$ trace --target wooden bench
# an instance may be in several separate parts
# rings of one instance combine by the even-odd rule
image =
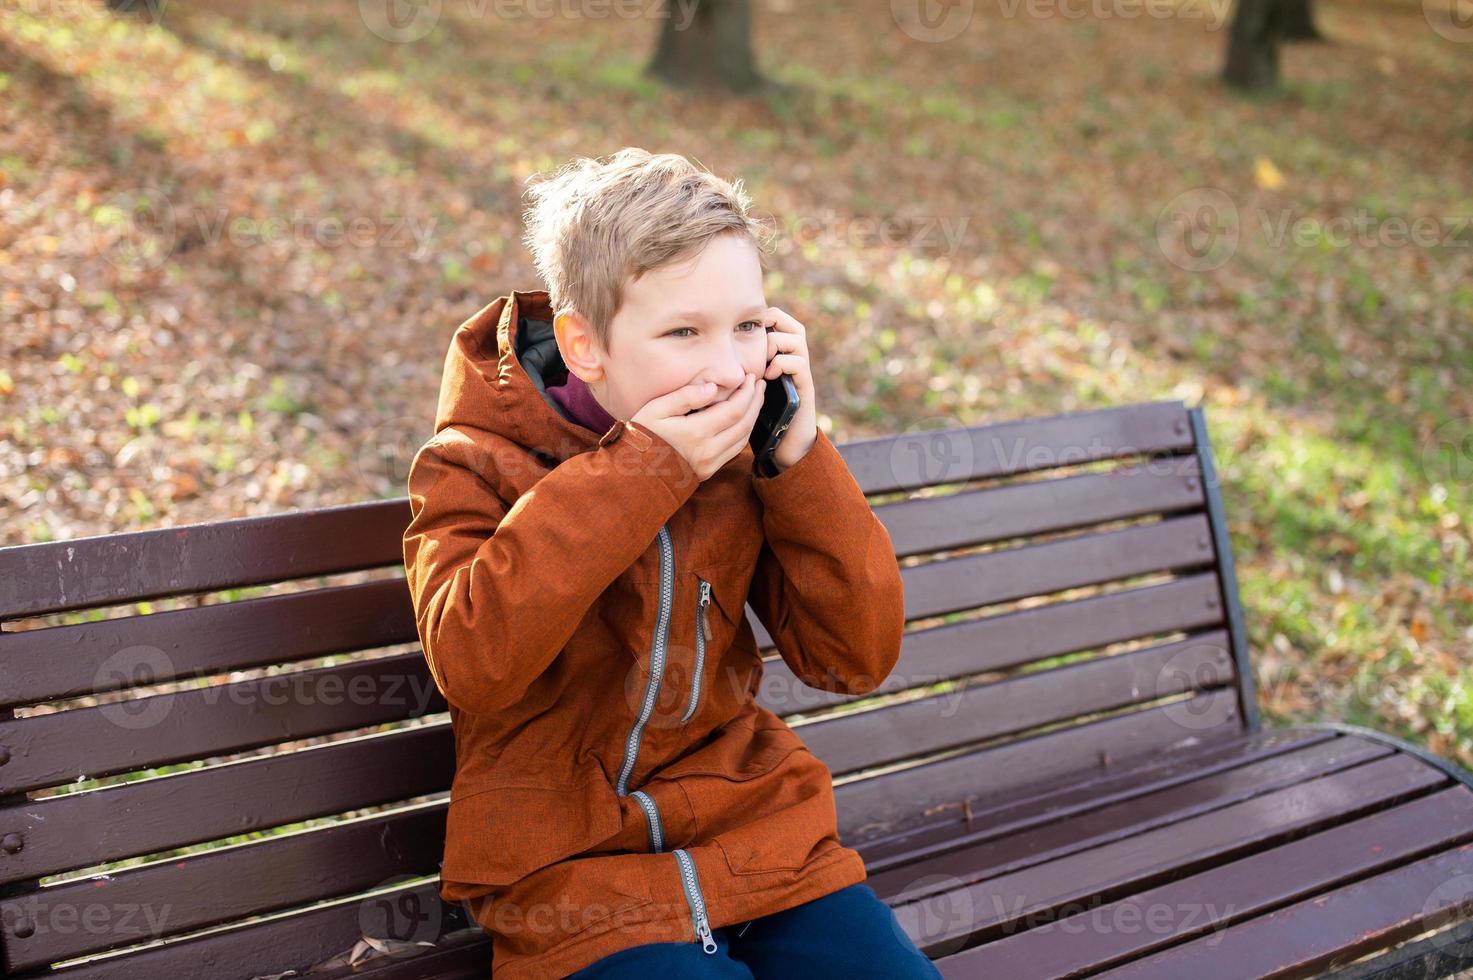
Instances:
[[[770,648],[760,697],[791,722],[834,773],[842,837],[866,857],[871,885],[947,977],[1180,976],[1444,976],[1473,963],[1473,776],[1453,764],[1378,732],[1335,725],[1261,726],[1216,474],[1201,409],[1167,401],[847,443],[841,452],[891,533],[904,573],[909,631],[896,671],[870,699],[847,699],[802,686]],[[0,549],[0,662],[6,713],[0,740],[3,974],[7,976],[244,978],[302,974],[388,977],[486,977],[490,940],[436,894],[444,814],[453,767],[452,732],[419,650],[402,568],[403,499]]]

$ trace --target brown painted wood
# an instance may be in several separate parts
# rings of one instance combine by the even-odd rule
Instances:
[[[434,881],[390,889],[375,897],[350,897],[333,904],[106,959],[75,965],[46,975],[73,980],[156,980],[163,977],[249,978],[305,968],[351,949],[368,927],[377,935],[409,941],[440,936],[462,943],[469,939],[484,952],[481,977],[489,975],[491,960],[490,943],[466,917],[464,908],[439,901]],[[403,975],[438,976],[434,973]]]
[[[942,970],[948,976],[996,975],[1022,980],[1075,977],[1097,969],[1123,965],[1130,960],[1191,939],[1217,937],[1220,943],[1224,930],[1285,905],[1328,892],[1344,884],[1412,862],[1473,840],[1473,793],[1465,787],[1453,786],[1169,883],[1063,917],[947,958]]]
[[[10,547],[0,550],[0,620],[384,566],[402,561],[402,531],[409,519],[407,497],[334,507]],[[938,431],[905,434],[850,442],[838,448],[860,486],[868,494],[1038,471],[1096,461],[1191,449],[1192,439],[1184,403],[1172,400]]]
[[[839,450],[860,487],[870,495],[958,482],[1024,474],[1097,461],[1190,450],[1194,444],[1185,404],[1178,400],[1168,400],[941,430],[928,430],[847,442]]]
[[[899,558],[1087,527],[1095,524],[1202,509],[1204,499],[1198,464],[1194,456],[1180,456],[1120,467],[1113,470],[1013,483],[996,487],[907,500],[875,506],[875,512],[885,525]]]
[[[277,514],[0,548],[0,620],[310,577],[402,563],[402,533],[410,518],[407,497]]]
[[[8,923],[28,916],[41,923],[88,922],[88,929],[41,929],[24,938],[14,930],[7,935],[6,954],[11,969],[24,969],[260,914],[307,905],[313,901],[373,890],[400,876],[436,874],[441,856],[445,822],[444,804],[349,822],[115,872],[103,879],[89,878],[0,902],[0,913]]]
[[[1180,747],[1196,745],[1237,734],[1242,730],[1234,695],[1222,688],[1169,706],[1160,706],[1066,727],[1053,732],[1002,740],[973,752],[957,754],[895,770],[882,779],[871,776],[835,782],[835,794],[840,834],[847,842],[860,842],[875,836],[893,834],[938,807],[956,806],[985,794],[1002,795],[1023,791],[1033,784],[1070,775],[1083,779]],[[1191,719],[1191,728],[1184,726],[1183,719]]]
[[[1042,832],[1035,841],[1007,840],[949,854],[946,860],[918,862],[904,870],[909,877],[896,882],[893,871],[886,885],[887,900],[901,900],[895,911],[908,934],[925,936],[924,952],[954,952],[960,944],[991,941],[1027,925],[1030,916],[1045,915],[1070,903],[1113,900],[1326,827],[1375,812],[1402,799],[1451,785],[1446,776],[1406,754],[1396,753],[1360,765],[1255,796],[1083,850],[1069,847],[1071,827]],[[1034,850],[1051,857],[1041,862],[1029,862]],[[1066,853],[1053,858],[1049,849],[1062,846]]]
[[[0,634],[0,661],[12,666],[12,680],[0,694],[3,706],[19,706],[120,690],[144,683],[157,683],[261,667],[418,641],[408,589],[403,578],[369,582],[86,623]]]
[[[1067,589],[1099,585],[1134,576],[1173,571],[1195,571],[1212,565],[1214,556],[1205,516],[1195,515],[1116,530],[1088,533],[1071,538],[992,551],[978,555],[942,560],[904,569],[907,619],[973,609],[995,603],[1032,597]]]
[[[1112,592],[1021,609],[923,629],[913,628],[905,635],[899,660],[891,673],[867,698],[988,672],[1019,668],[1044,659],[1175,632],[1196,632],[1223,622],[1216,578],[1211,572],[1188,575],[1166,583],[1118,589]],[[806,687],[774,651],[765,658],[757,695],[759,702],[780,715],[812,711],[863,699]],[[754,632],[762,632],[754,614],[748,613]]]
[[[248,680],[0,722],[0,744],[13,751],[12,759],[0,769],[0,784],[5,794],[67,784],[82,778],[94,779],[186,761],[210,758],[286,742],[395,722],[446,711],[446,703],[435,687],[422,654],[415,652]]]
[[[1032,814],[996,824],[942,845],[914,851],[904,864],[870,875],[870,884],[879,893],[896,901],[914,901],[935,888],[915,884],[931,873],[952,876],[960,884],[999,878],[1077,854],[1087,856],[1093,873],[1107,877],[1114,872],[1100,856],[1105,845],[1127,841],[1154,830],[1169,829],[1181,832],[1173,845],[1187,852],[1198,847],[1189,838],[1193,820],[1224,811],[1279,790],[1291,789],[1338,772],[1359,772],[1377,762],[1394,762],[1394,752],[1358,739],[1341,738],[1322,742],[1125,800],[1072,812],[1067,821]],[[1121,847],[1129,861],[1140,857],[1140,849],[1128,844]],[[1127,862],[1121,862],[1125,871],[1134,870]]]
[[[0,840],[11,834],[23,846],[0,863],[0,881],[13,882],[275,827],[303,820],[444,792],[453,776],[454,752],[450,725],[442,724],[348,739],[304,750],[128,783],[85,793],[73,793],[0,808]]]
[[[1201,638],[1164,644],[1018,676],[1008,680],[937,694],[795,727],[807,746],[823,759],[835,776],[1005,735],[1009,735],[1098,712],[1134,707],[1172,696],[1222,687],[1232,681],[1232,669],[1223,634],[1210,634]]]
[[[906,864],[918,855],[986,838],[998,826],[1024,826],[1041,816],[1058,822],[1080,813],[1133,799],[1265,759],[1314,746],[1335,737],[1331,733],[1300,729],[1272,728],[1164,751],[1088,778],[1075,775],[996,797],[980,797],[967,808],[956,805],[928,814],[926,821],[899,833],[856,845],[872,874]]]
[[[1464,844],[1344,886],[1216,933],[1172,948],[1101,975],[1132,980],[1156,978],[1249,976],[1281,978],[1309,977],[1451,921],[1468,921],[1467,888],[1458,886],[1473,866],[1473,842]],[[1441,828],[1423,828],[1425,834],[1438,835]]]

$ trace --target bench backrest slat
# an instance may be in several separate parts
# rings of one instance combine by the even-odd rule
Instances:
[[[412,610],[402,577],[240,600],[0,635],[0,650],[12,681],[0,695],[0,706],[9,707],[67,699],[139,686],[263,667],[418,641]]]
[[[255,585],[383,566],[402,559],[402,533],[410,518],[407,497],[317,509],[0,548],[0,616],[7,619]]]
[[[972,674],[1004,671],[1087,648],[1092,644],[1116,644],[1152,635],[1205,630],[1222,622],[1216,575],[1200,572],[1163,583],[1113,591],[915,631],[907,636],[898,664],[875,693],[893,693],[911,686],[954,680]],[[782,659],[767,658],[758,694],[761,703],[780,714],[817,710],[853,700],[849,696],[802,687]]]

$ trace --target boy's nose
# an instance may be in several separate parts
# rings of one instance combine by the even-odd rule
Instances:
[[[724,370],[708,374],[703,380],[707,382],[715,382],[717,390],[710,404],[715,404],[725,400],[738,390],[749,372],[739,365],[733,370]]]

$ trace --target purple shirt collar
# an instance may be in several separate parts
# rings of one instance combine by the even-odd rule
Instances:
[[[597,401],[588,385],[569,370],[565,384],[545,388],[547,392],[573,421],[600,434],[607,432],[617,420]]]

